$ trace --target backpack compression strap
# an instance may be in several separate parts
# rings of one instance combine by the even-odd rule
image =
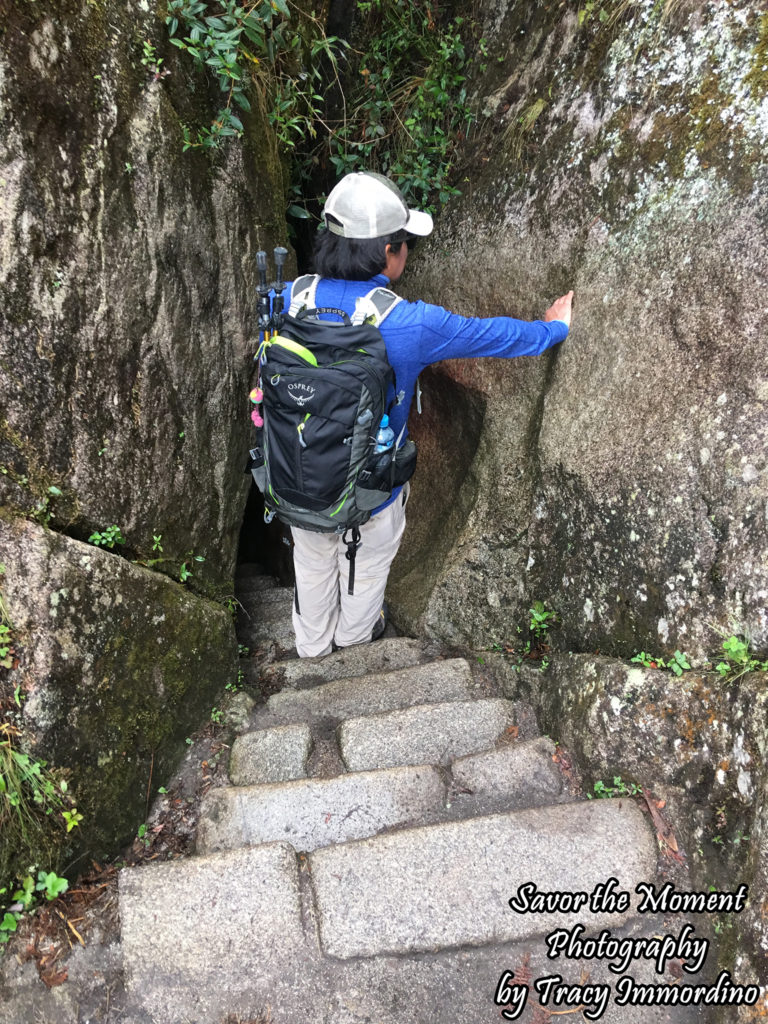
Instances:
[[[370,322],[375,326],[379,327],[392,310],[402,299],[390,290],[382,287],[378,287],[356,301],[356,306],[352,321],[355,326]]]
[[[347,548],[346,554],[345,558],[349,561],[348,588],[348,595],[354,594],[355,570],[355,559],[357,550],[361,545],[361,535],[358,525],[345,530],[342,539]],[[351,528],[352,534],[352,541],[346,539]]]

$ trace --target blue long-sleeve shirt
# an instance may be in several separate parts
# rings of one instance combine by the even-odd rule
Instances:
[[[523,321],[508,317],[478,318],[453,314],[441,307],[420,301],[412,302],[402,300],[393,308],[380,327],[389,360],[395,374],[397,392],[403,394],[403,400],[390,409],[390,424],[397,439],[402,434],[401,445],[407,434],[407,421],[419,374],[428,366],[446,359],[484,357],[509,358],[526,355],[539,355],[568,335],[568,326],[562,321]],[[377,287],[389,287],[390,283],[386,276],[379,274],[367,281],[352,281],[323,278],[317,286],[316,306],[339,308],[351,316],[355,309],[355,301]],[[290,306],[291,283],[286,288],[286,309]]]

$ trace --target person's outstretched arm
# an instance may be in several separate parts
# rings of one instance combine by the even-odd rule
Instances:
[[[420,333],[419,355],[424,366],[446,359],[482,357],[510,358],[525,355],[538,355],[566,338],[571,323],[573,292],[569,291],[554,302],[546,311],[542,320],[526,321],[504,316],[488,318],[462,316],[449,312],[441,307],[420,302],[409,304],[408,313],[419,321]]]

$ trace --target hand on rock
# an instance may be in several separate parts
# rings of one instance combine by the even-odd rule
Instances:
[[[572,311],[572,303],[574,292],[570,290],[567,294],[560,297],[549,307],[544,316],[544,321],[547,322],[554,320],[559,320],[565,322],[570,328]]]

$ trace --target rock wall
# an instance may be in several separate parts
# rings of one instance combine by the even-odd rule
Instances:
[[[66,769],[83,823],[69,838],[69,860],[85,848],[95,857],[113,854],[115,843],[131,837],[147,814],[148,799],[168,780],[186,750],[185,737],[207,719],[225,683],[237,680],[237,653],[230,612],[219,604],[196,596],[170,579],[104,551],[18,518],[8,523],[0,520],[0,546],[7,569],[3,579],[4,601],[12,615],[19,658],[7,681],[18,690],[21,712],[8,717],[22,726],[25,745],[58,769]],[[20,864],[14,861],[21,852],[4,843],[0,852],[0,878],[12,877],[12,867],[27,870],[28,851]]]
[[[596,3],[578,5],[482,4],[488,53],[471,82],[481,119],[458,162],[464,196],[444,211],[433,236],[410,261],[402,291],[466,314],[537,317],[568,288],[575,291],[573,328],[566,342],[537,359],[447,362],[430,373],[431,390],[448,395],[459,383],[465,396],[432,423],[413,418],[413,434],[424,439],[422,464],[451,465],[463,452],[444,442],[463,400],[473,411],[474,456],[450,477],[432,469],[426,487],[416,475],[409,507],[410,528],[392,575],[392,608],[401,626],[474,648],[506,643],[522,653],[532,601],[543,601],[561,617],[547,638],[555,652],[549,672],[527,674],[525,688],[547,732],[562,742],[589,782],[617,774],[665,796],[697,886],[743,879],[752,887],[748,910],[725,926],[722,963],[766,983],[766,797],[765,672],[725,685],[715,673],[648,673],[627,663],[639,650],[666,657],[680,648],[698,671],[720,657],[723,634],[741,633],[764,659],[768,654],[768,352],[764,340],[768,236],[768,15],[745,1]],[[723,1021],[763,1019],[765,998],[754,1011],[723,1009]]]
[[[630,655],[641,649],[668,653],[680,648],[702,665],[720,645],[716,629],[748,631],[757,650],[768,650],[768,474],[766,470],[768,355],[763,339],[766,274],[766,134],[768,130],[767,17],[746,3],[583,4],[581,12],[538,4],[486,5],[484,32],[490,51],[474,82],[481,119],[465,155],[463,197],[446,211],[433,238],[412,262],[404,290],[461,312],[538,317],[559,293],[576,290],[574,327],[565,344],[537,359],[442,365],[439,372],[474,388],[486,405],[476,455],[461,490],[412,494],[412,517],[430,521],[437,508],[469,505],[454,531],[447,560],[427,557],[429,585],[417,592],[394,581],[402,622],[478,646],[513,636],[532,599],[544,600],[562,616],[560,640],[564,648]],[[402,558],[412,565],[415,550],[405,547]]]
[[[129,836],[143,816],[152,756],[157,774],[218,690],[237,676],[234,631],[229,613],[189,591],[222,599],[232,592],[232,576],[249,480],[243,473],[250,433],[247,387],[255,329],[254,251],[284,242],[283,172],[266,119],[256,111],[247,119],[245,139],[215,154],[182,150],[182,125],[206,126],[220,103],[220,94],[170,42],[155,5],[72,0],[0,0],[0,486],[4,604],[14,628],[16,667],[0,674],[0,700],[21,686],[26,731],[56,763],[74,767],[78,803],[91,810],[81,832],[99,853]],[[80,543],[113,525],[120,526],[126,544],[102,552]],[[163,75],[142,63],[145,39],[155,47]],[[183,563],[194,573],[185,588],[178,580]]]
[[[202,572],[217,582],[231,577],[244,498],[248,353],[254,330],[254,250],[284,240],[280,226],[282,178],[271,134],[254,114],[245,141],[214,156],[182,149],[182,123],[204,124],[214,116],[218,97],[192,69],[190,58],[169,46],[164,26],[153,10],[127,12],[117,3],[10,4],[2,29],[2,147],[0,151],[2,362],[3,415],[0,424],[0,462],[9,470],[0,480],[2,502],[28,515],[47,499],[54,526],[82,539],[114,522],[120,525],[132,554],[151,555],[153,534],[162,534],[165,558],[183,560],[188,551],[213,555]],[[158,81],[141,62],[143,39],[153,39],[170,75]],[[49,485],[64,492],[52,499]]]
[[[557,738],[583,779],[587,793],[599,779],[612,788],[616,776],[625,787],[641,786],[662,809],[662,828],[657,828],[665,871],[680,865],[690,868],[697,890],[735,891],[741,883],[748,886],[747,906],[741,914],[724,915],[718,922],[703,916],[696,930],[714,929],[710,970],[719,962],[744,983],[756,980],[765,987],[768,939],[768,876],[765,869],[768,834],[768,694],[763,673],[755,672],[726,684],[714,673],[685,672],[682,677],[601,656],[585,654],[557,654],[545,674],[529,664],[516,671],[507,660],[498,659],[509,696],[528,698],[538,707],[541,727]],[[765,988],[755,1008],[722,1007],[718,1019],[726,1023],[764,1019],[768,998]]]

